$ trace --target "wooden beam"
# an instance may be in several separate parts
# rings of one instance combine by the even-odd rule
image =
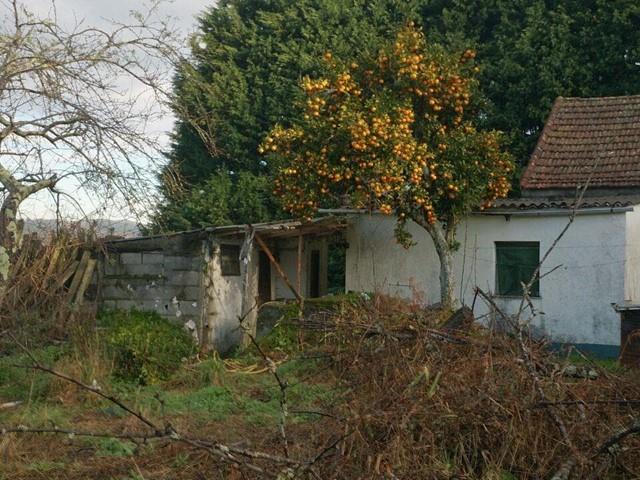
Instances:
[[[73,303],[78,289],[81,283],[84,273],[91,258],[91,253],[89,250],[85,250],[82,255],[81,259],[77,268],[74,274],[73,279],[69,288],[68,297],[69,303]]]
[[[83,274],[80,284],[78,288],[75,296],[74,307],[78,307],[83,304],[84,300],[84,296],[87,289],[91,281],[97,262],[95,259],[89,259],[89,260]]]
[[[297,254],[297,288],[298,292],[302,292],[302,260],[304,240],[302,233],[300,233],[298,237]]]
[[[291,283],[288,278],[286,274],[283,270],[280,265],[276,260],[269,248],[260,236],[256,233],[254,237],[257,242],[269,259],[271,263],[275,268],[277,272],[285,283],[293,293],[298,302],[302,302],[303,299],[299,292]]]

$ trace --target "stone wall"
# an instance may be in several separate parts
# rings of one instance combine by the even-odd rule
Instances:
[[[157,251],[127,252],[108,252],[104,259],[100,293],[103,307],[109,309],[136,309],[148,311],[154,311],[167,318],[180,323],[186,324],[193,320],[192,331],[199,325],[203,309],[203,259],[199,252],[182,253]]]

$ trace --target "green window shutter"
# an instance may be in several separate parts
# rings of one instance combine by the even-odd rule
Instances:
[[[498,295],[513,296],[522,296],[522,283],[527,283],[533,275],[539,263],[539,242],[495,242],[496,248],[496,292]],[[539,280],[532,285],[530,294],[534,297],[540,297],[539,286]]]

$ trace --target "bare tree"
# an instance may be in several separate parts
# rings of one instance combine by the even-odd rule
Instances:
[[[150,166],[161,160],[159,134],[150,132],[150,123],[165,112],[161,107],[169,98],[168,89],[181,42],[168,20],[153,20],[159,3],[154,3],[146,13],[133,12],[129,23],[110,23],[108,28],[88,27],[81,21],[68,28],[57,21],[54,3],[49,18],[38,17],[18,0],[0,0],[0,142],[0,303],[3,299],[12,271],[12,262],[21,244],[22,226],[17,215],[21,204],[35,193],[48,189],[63,195],[73,195],[64,189],[71,185],[126,200],[131,205],[139,205],[152,190],[153,175],[149,175]]]

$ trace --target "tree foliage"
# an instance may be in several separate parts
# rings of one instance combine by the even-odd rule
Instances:
[[[321,72],[321,54],[328,50],[345,57],[356,51],[375,51],[386,36],[409,16],[415,15],[415,1],[391,0],[308,0],[290,1],[224,0],[209,9],[200,19],[200,30],[193,42],[193,62],[179,73],[176,80],[176,100],[180,109],[193,114],[189,117],[206,117],[212,121],[210,133],[204,140],[191,121],[179,121],[175,130],[168,169],[179,172],[187,190],[193,192],[205,189],[209,177],[218,175],[219,171],[233,171],[231,192],[256,187],[258,191],[249,197],[262,197],[262,180],[240,182],[240,171],[259,177],[269,177],[274,169],[259,155],[257,148],[272,124],[279,122],[287,122],[300,115],[296,100],[300,100],[299,80],[304,76]],[[200,215],[200,210],[182,209],[185,193],[173,190],[171,183],[162,181],[168,208],[160,209],[153,222],[165,228],[173,228],[186,223],[195,226],[208,220]],[[274,201],[266,201],[261,211],[261,217],[283,216]],[[240,212],[253,213],[246,206],[236,212],[231,207],[226,216],[249,221],[253,216],[243,217]],[[224,204],[226,199],[217,199],[218,204]]]
[[[477,112],[471,101],[476,85],[475,52],[450,53],[439,45],[427,42],[422,32],[411,25],[400,30],[392,41],[369,59],[344,63],[327,53],[327,75],[316,78],[305,78],[302,83],[305,99],[306,111],[302,119],[288,128],[278,125],[273,128],[260,148],[270,162],[281,165],[275,182],[276,194],[281,198],[284,208],[296,216],[311,218],[319,207],[338,204],[348,200],[352,206],[396,215],[399,220],[397,239],[407,246],[411,240],[403,226],[408,218],[427,229],[443,262],[449,263],[456,225],[462,216],[477,208],[485,208],[508,193],[513,166],[512,158],[500,149],[498,131],[476,129]],[[449,270],[441,281],[449,283],[451,274]],[[451,304],[448,290],[442,301]]]
[[[259,176],[271,176],[275,167],[263,162],[256,149],[270,125],[294,123],[302,113],[297,106],[302,99],[298,84],[305,75],[316,76],[322,72],[321,54],[330,50],[337,60],[373,54],[396,27],[412,20],[423,26],[430,39],[455,50],[471,49],[477,52],[479,97],[485,120],[477,122],[478,128],[505,131],[505,143],[521,166],[526,163],[556,97],[633,94],[640,92],[640,4],[634,0],[412,0],[408,2],[397,0],[301,0],[294,2],[283,0],[225,0],[208,10],[201,18],[199,35],[193,43],[194,67],[203,81],[187,82],[179,75],[177,81],[177,101],[187,111],[196,110],[211,121],[211,137],[205,142],[189,122],[177,122],[169,165],[185,178],[187,191],[198,190],[218,170],[246,171]],[[184,198],[165,187],[164,192],[172,212],[178,212],[192,226],[204,221],[194,213],[179,212]],[[281,215],[272,203],[268,215]],[[170,226],[172,218],[158,217]]]
[[[559,96],[608,96],[640,93],[640,3],[634,0],[455,0],[449,1],[427,0],[422,3],[421,15],[425,29],[436,40],[457,48],[471,48],[476,50],[482,67],[479,78],[482,93],[487,99],[487,128],[495,128],[505,132],[508,146],[521,165],[526,165],[555,99]]]
[[[272,189],[268,177],[256,175],[246,171],[242,171],[237,174],[231,175],[228,171],[220,170],[210,176],[195,188],[183,190],[178,196],[174,195],[175,201],[168,202],[160,206],[156,218],[156,222],[164,222],[148,231],[178,231],[207,226],[216,225],[263,222],[271,219],[271,212],[276,211],[277,207],[271,192]]]

